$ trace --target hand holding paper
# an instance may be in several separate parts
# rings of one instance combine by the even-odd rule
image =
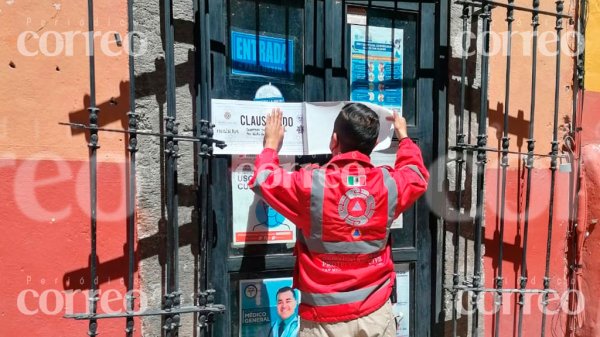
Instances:
[[[341,101],[339,102],[320,102],[304,103],[305,127],[307,131],[304,135],[305,137],[305,146],[307,150],[307,154],[330,154],[328,138],[322,138],[331,135],[334,126],[335,120],[341,110],[350,101]],[[379,116],[380,128],[376,145],[373,151],[381,151],[390,147],[394,128],[392,122],[387,118],[393,116],[392,111],[384,107],[370,103],[360,102],[374,111]]]
[[[395,132],[398,139],[399,140],[403,139],[408,137],[407,126],[405,118],[401,116],[394,109],[393,113],[393,116],[387,116],[385,120],[393,122]]]

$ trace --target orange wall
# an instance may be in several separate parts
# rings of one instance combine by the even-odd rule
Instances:
[[[0,336],[23,334],[30,336],[80,336],[87,332],[87,323],[62,318],[70,309],[69,298],[73,298],[74,312],[85,311],[86,300],[78,291],[86,291],[91,281],[87,270],[90,246],[88,147],[85,132],[58,125],[59,121],[88,123],[89,87],[89,68],[84,35],[78,33],[87,31],[87,1],[29,1],[0,1],[0,79],[0,177],[3,186],[0,192],[0,214],[3,232],[0,241]],[[125,179],[126,145],[122,134],[101,133],[98,154],[98,254],[100,262],[116,260],[116,264],[100,270],[98,281],[102,292],[113,289],[122,294],[125,288],[123,284],[127,261],[124,256],[125,230]],[[125,128],[128,108],[128,59],[126,53],[116,57],[98,50],[96,54],[97,100],[100,110],[100,125],[108,127]],[[107,42],[112,53],[119,53],[111,31],[119,31],[124,41],[127,33],[126,1],[96,1],[95,13],[96,29],[103,34],[95,39],[100,50],[102,36],[111,37]],[[124,320],[100,321],[99,332],[104,336],[123,335]],[[116,300],[109,305],[112,310],[124,309]],[[36,33],[39,38],[29,34],[29,39],[19,39],[28,31]],[[107,300],[119,297],[115,292],[108,292]],[[70,33],[74,37],[71,52],[68,40]],[[23,54],[38,52],[37,57]]]
[[[536,153],[549,153],[554,113],[555,73],[556,61],[556,43],[553,38],[555,23],[555,19],[549,16],[540,16],[537,69],[535,122],[534,137],[536,141]],[[512,50],[509,113],[509,126],[510,150],[515,151],[527,152],[527,142],[530,116],[532,63],[531,35],[518,34],[513,37]],[[490,50],[500,50],[490,58],[489,117],[488,146],[500,149],[504,121],[503,120],[506,98],[506,43],[507,39],[502,40],[492,39]],[[568,54],[573,43],[573,27],[566,18],[563,22],[561,57],[559,112],[559,126],[572,116],[572,98],[573,58]],[[524,33],[531,32],[531,13],[516,11],[513,26],[513,32]],[[507,32],[506,11],[498,8],[493,12],[492,29],[496,34]],[[541,1],[541,8],[555,13],[554,2]],[[509,158],[511,166],[516,166],[520,159],[512,154]],[[496,165],[498,157],[491,154],[489,163],[491,167]],[[520,0],[515,3],[530,8],[530,1]],[[540,167],[548,167],[547,161],[538,161]],[[565,10],[570,7],[565,4]]]
[[[600,60],[598,56],[600,56],[600,39],[597,37],[600,32],[600,3],[597,1],[590,1],[588,5],[588,17],[586,29],[586,35],[585,46],[586,50],[585,67],[585,89],[591,91],[596,92],[600,92]]]
[[[18,159],[26,159],[40,153],[47,152],[68,160],[87,160],[88,151],[85,145],[85,134],[59,125],[58,122],[87,122],[87,105],[85,101],[89,95],[89,68],[85,38],[78,33],[73,39],[73,52],[69,54],[65,34],[87,31],[87,1],[71,1],[60,4],[56,1],[5,1],[0,3],[1,49],[0,49],[2,88],[0,95],[1,102],[11,102],[0,106],[0,141],[2,156]],[[97,102],[100,106],[100,124],[109,127],[118,127],[125,124],[129,101],[122,99],[110,105],[111,97],[128,98],[128,59],[125,52],[120,56],[109,56],[98,50],[96,54]],[[95,29],[103,34],[118,31],[124,39],[127,33],[126,1],[114,2],[96,1],[95,15],[96,23]],[[123,161],[124,147],[122,134],[102,133],[101,138],[102,149],[98,158],[103,161]],[[36,56],[23,56],[18,48],[19,36],[28,31],[34,31],[40,36],[47,32],[47,48],[43,48],[43,39],[29,38],[24,44],[25,52],[40,53]],[[110,51],[116,52],[120,50],[111,36]],[[58,34],[65,43],[63,48],[55,46]],[[47,56],[46,50],[52,52],[63,50],[58,56]],[[99,50],[101,37],[95,39]],[[14,68],[8,65],[13,62]]]

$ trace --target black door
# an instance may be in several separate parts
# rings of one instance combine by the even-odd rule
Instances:
[[[289,102],[347,100],[354,97],[376,100],[388,95],[395,95],[388,105],[398,104],[409,123],[409,134],[421,147],[426,163],[431,163],[434,143],[434,72],[436,4],[386,1],[377,2],[357,1],[275,1],[229,0],[225,1],[210,1],[211,97],[246,100],[274,99]],[[215,301],[227,305],[228,311],[216,321],[214,336],[239,336],[242,327],[254,322],[258,325],[274,321],[264,314],[241,310],[245,296],[254,296],[259,289],[246,286],[249,280],[283,279],[291,277],[294,260],[292,253],[293,243],[250,244],[242,245],[237,242],[233,214],[239,212],[232,200],[232,163],[239,159],[220,155],[212,161],[212,202],[215,216],[213,248],[208,267],[210,286],[216,290]],[[398,272],[401,318],[406,336],[426,336],[430,335],[432,310],[432,273],[435,268],[432,258],[433,240],[428,207],[423,197],[417,204],[403,214],[402,223],[398,223],[392,232],[394,260]],[[390,44],[400,39],[398,54],[382,72],[396,72],[390,77],[383,76],[380,82],[373,80],[369,88],[369,50],[362,66],[358,60],[361,54],[352,48],[362,34],[370,37],[370,32],[385,35],[388,31]],[[296,163],[325,162],[328,157],[294,157]],[[392,151],[375,159],[393,163]],[[356,75],[366,69],[364,78]]]

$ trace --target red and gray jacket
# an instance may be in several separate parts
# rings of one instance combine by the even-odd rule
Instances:
[[[350,320],[367,315],[381,307],[390,297],[395,276],[389,241],[390,227],[393,221],[425,192],[429,175],[424,165],[420,150],[409,138],[400,141],[394,168],[386,166],[373,167],[368,156],[356,151],[344,153],[333,157],[331,161],[322,167],[307,167],[294,172],[287,172],[280,167],[277,153],[271,149],[264,149],[257,158],[255,172],[249,184],[268,204],[296,225],[298,230],[295,252],[297,257],[293,285],[301,291],[299,313],[302,319],[320,322],[338,322]]]

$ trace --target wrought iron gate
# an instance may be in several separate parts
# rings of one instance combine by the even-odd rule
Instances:
[[[523,336],[525,295],[535,293],[542,295],[541,336],[546,336],[548,296],[554,291],[550,286],[550,269],[554,221],[556,173],[563,158],[571,164],[576,160],[570,148],[565,155],[559,152],[559,107],[561,72],[561,46],[566,20],[573,24],[575,19],[566,13],[564,0],[555,0],[555,11],[541,10],[540,0],[533,0],[531,7],[518,5],[512,0],[505,2],[481,0],[459,0],[454,3],[462,8],[462,28],[459,93],[457,114],[456,143],[448,149],[455,157],[455,185],[450,187],[456,192],[454,208],[458,215],[446,222],[447,230],[454,233],[452,239],[453,260],[451,284],[444,285],[452,297],[451,324],[451,336],[480,336],[483,330],[483,318],[480,307],[483,294],[492,294],[494,301],[492,331],[485,330],[484,336],[512,336],[514,332],[507,332],[500,329],[502,294],[510,293],[518,295],[515,317],[518,317],[515,336]],[[509,123],[511,84],[516,80],[511,70],[515,13],[531,13],[531,73],[527,74],[531,81],[530,91],[531,97],[526,153],[510,150]],[[519,284],[518,288],[507,288],[504,283],[502,264],[504,258],[507,175],[509,156],[520,156],[526,173],[525,194],[525,206],[522,212],[523,226],[522,249],[520,257]],[[535,161],[540,158],[549,159],[550,181],[550,196],[547,212],[547,234],[545,251],[543,287],[533,288],[528,282],[527,252],[530,227],[530,208],[532,204],[532,173]],[[554,80],[554,102],[552,132],[550,140],[534,134],[535,116],[543,112],[536,108],[537,85],[539,77],[538,69],[539,35],[540,19],[544,16],[555,19],[556,49]],[[503,122],[498,148],[488,147],[488,98],[490,79],[490,40],[492,12],[506,10],[505,16],[507,35],[505,60],[506,66],[505,78],[492,80],[504,82],[504,104],[502,114]],[[489,152],[496,152],[501,159],[498,163],[500,172],[499,185],[499,232],[492,245],[497,245],[497,264],[493,288],[486,287],[483,281],[482,257],[485,204],[484,199],[486,166]],[[477,48],[476,56],[480,65],[480,87],[476,142],[472,142],[464,127],[469,77],[467,73],[469,34],[478,23],[481,30],[477,33],[482,42]],[[581,41],[577,40],[573,87],[573,106],[572,117],[565,137],[574,139],[578,129],[578,99],[582,76],[582,64]],[[462,209],[468,209],[469,200],[464,195],[463,180],[468,173],[467,166],[474,157],[476,161],[476,186],[475,215],[472,220]],[[460,295],[466,293],[470,301],[469,326],[459,327],[459,311]],[[459,263],[462,248],[468,254],[473,254],[474,260],[472,275],[460,270]],[[464,225],[472,226],[473,251],[461,246],[460,237],[464,232]],[[576,204],[573,197],[573,178],[576,172],[571,172],[569,191],[570,211],[569,232],[575,224],[571,208]],[[541,138],[550,143],[552,151],[548,154],[536,151],[536,137],[539,144]],[[575,28],[580,31],[584,19],[580,16],[586,3],[580,4],[576,1],[577,21]],[[569,165],[560,165],[560,171],[572,171]],[[547,73],[543,80],[549,80]]]
[[[210,77],[209,56],[209,44],[206,1],[194,0],[194,44],[199,47],[195,54],[195,63],[199,67],[194,80],[195,97],[193,102],[195,122],[193,136],[179,135],[175,97],[175,81],[173,0],[163,0],[163,12],[167,93],[167,111],[161,132],[138,131],[138,116],[136,112],[136,100],[133,43],[129,42],[130,108],[128,115],[128,130],[118,130],[99,127],[98,122],[99,109],[96,105],[96,88],[94,48],[94,0],[88,0],[90,97],[89,116],[89,125],[70,123],[60,123],[71,127],[87,129],[90,135],[89,148],[90,182],[90,223],[91,243],[89,268],[91,280],[97,280],[96,222],[97,200],[97,153],[101,132],[118,132],[126,134],[128,139],[127,202],[127,250],[128,260],[127,283],[127,311],[117,313],[97,313],[98,285],[92,281],[89,296],[89,313],[65,315],[69,318],[89,321],[88,336],[98,336],[99,319],[125,318],[125,334],[132,337],[134,330],[134,317],[147,316],[161,317],[164,336],[177,336],[181,315],[194,314],[200,336],[212,336],[211,324],[215,319],[215,315],[224,311],[226,307],[214,303],[214,290],[208,288],[206,273],[211,245],[207,244],[211,237],[212,211],[210,207],[210,177],[209,162],[214,146],[224,147],[224,143],[212,138],[212,126],[208,121],[210,117],[208,109]],[[136,153],[138,149],[138,136],[159,137],[163,152],[165,191],[165,200],[167,212],[166,222],[165,281],[161,308],[150,308],[142,311],[136,310],[136,299],[133,295],[134,283],[136,213],[135,209]],[[200,230],[197,238],[201,253],[196,287],[197,295],[193,305],[182,306],[179,283],[178,256],[179,243],[177,163],[180,142],[192,142],[195,147],[197,180],[197,211],[199,216]],[[128,32],[135,32],[133,13],[133,0],[128,0]],[[121,37],[115,36],[119,42]]]

